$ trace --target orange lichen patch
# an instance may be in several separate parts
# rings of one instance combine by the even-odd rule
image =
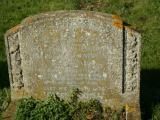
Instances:
[[[125,106],[126,112],[135,112],[136,110],[137,109],[133,106],[126,104]]]
[[[85,14],[87,18],[88,17],[94,18],[93,13],[89,13],[89,12]]]
[[[114,21],[112,25],[118,28],[122,29],[123,27],[123,22],[121,20],[118,20]]]
[[[126,30],[130,30],[132,29],[128,26],[124,26]]]
[[[21,27],[21,25],[18,25],[10,29],[10,32],[14,33],[18,31]]]
[[[133,31],[133,27],[131,26],[124,26],[125,30],[130,31],[130,32]]]
[[[33,19],[31,18],[27,18],[26,21],[27,24],[31,24],[33,21]]]
[[[128,35],[132,37],[134,36],[133,31],[134,31],[131,27],[127,26],[123,26],[126,28],[124,29],[128,31]]]
[[[129,34],[129,36],[133,37],[133,33],[131,32],[127,33]]]
[[[132,26],[124,26],[127,31],[137,32],[136,27]]]
[[[112,15],[112,19],[115,19],[122,20],[120,16],[114,15]]]
[[[28,93],[23,89],[25,88],[20,88],[22,89],[18,89],[14,90],[12,96],[14,96],[13,100],[14,98],[17,99],[22,98],[28,96]]]
[[[44,89],[45,87],[43,82],[41,81],[43,80],[37,80],[39,79],[35,80],[35,84],[36,83],[34,87],[34,89],[32,95],[34,97],[38,99],[42,99],[46,97],[46,95],[44,93]]]

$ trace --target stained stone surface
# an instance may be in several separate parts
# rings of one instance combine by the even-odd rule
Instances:
[[[127,117],[131,119],[135,118],[140,119],[139,99],[140,69],[140,34],[124,25],[122,20],[117,16],[102,13],[78,11],[60,11],[56,12],[44,13],[29,17],[22,21],[21,24],[9,30],[5,35],[6,49],[7,53],[11,88],[11,96],[12,100],[16,100],[20,98],[31,96],[38,98],[44,98],[51,93],[55,93],[63,98],[66,97],[68,92],[74,88],[79,88],[83,93],[81,97],[83,99],[95,98],[101,101],[105,105],[114,108],[118,108],[126,105]]]

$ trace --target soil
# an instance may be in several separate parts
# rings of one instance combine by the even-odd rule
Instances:
[[[3,120],[14,120],[15,115],[16,111],[16,102],[11,102],[8,107],[3,113],[2,116]]]

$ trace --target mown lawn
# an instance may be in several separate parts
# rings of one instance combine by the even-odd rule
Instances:
[[[160,33],[160,0],[0,0],[0,89],[9,88],[9,87],[6,58],[5,54],[4,37],[4,33],[10,28],[11,28],[17,24],[23,19],[28,16],[42,12],[48,11],[65,10],[87,10],[96,11],[114,14],[121,16],[121,17],[139,31],[142,35],[142,42],[141,73],[141,102],[142,118],[145,120],[158,116],[154,114],[158,111],[157,106],[160,101]],[[4,98],[0,96],[1,99]]]

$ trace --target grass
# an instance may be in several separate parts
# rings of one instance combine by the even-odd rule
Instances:
[[[6,88],[2,89],[0,91],[0,120],[2,119],[2,115],[1,115],[4,110],[7,110],[5,109],[9,106],[10,100],[10,91]]]
[[[157,106],[160,106],[158,101],[160,101],[160,43],[160,6],[160,0],[38,0],[40,1],[34,0],[0,0],[0,71],[0,89],[9,88],[8,76],[7,71],[7,66],[5,53],[4,40],[3,36],[6,31],[7,30],[20,23],[21,20],[30,15],[36,14],[42,12],[48,11],[63,10],[75,10],[79,9],[86,10],[96,11],[114,14],[121,16],[123,19],[135,27],[142,35],[142,42],[141,73],[141,100],[142,118],[145,120],[152,118],[155,112],[155,110],[158,111]]]

